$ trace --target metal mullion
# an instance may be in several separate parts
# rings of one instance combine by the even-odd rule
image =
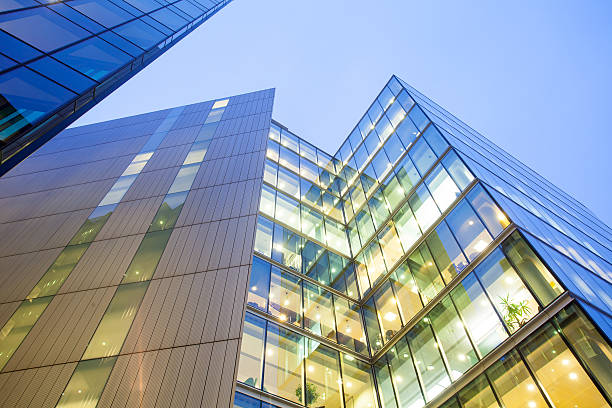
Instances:
[[[483,374],[486,381],[492,391],[493,394],[496,401],[501,408],[507,408],[505,404],[503,402],[500,396],[490,380],[485,370]]]

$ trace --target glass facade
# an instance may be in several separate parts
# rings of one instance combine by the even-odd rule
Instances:
[[[60,2],[33,1],[11,1],[0,7],[0,121],[0,174],[4,173],[37,147],[74,120],[226,5],[231,0],[68,0]]]
[[[287,401],[303,406],[330,407],[602,407],[610,405],[610,332],[603,334],[612,320],[609,288],[610,230],[577,203],[396,77],[392,77],[334,156],[325,153],[273,122],[267,146],[244,331],[235,406],[247,406],[242,391],[281,405]],[[358,395],[352,393],[356,377],[362,378]],[[325,376],[314,361],[325,361]],[[552,227],[558,231],[544,239]],[[565,238],[554,238],[569,231]]]

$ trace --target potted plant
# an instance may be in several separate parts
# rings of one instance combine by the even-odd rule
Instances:
[[[318,390],[314,384],[307,382],[306,385],[306,391],[305,400],[307,406],[309,406],[315,402],[319,397],[319,393]],[[295,391],[295,393],[299,400],[302,401],[302,387],[297,387]]]
[[[499,297],[503,310],[503,317],[506,323],[511,330],[514,331],[523,326],[527,321],[532,311],[525,300],[518,303],[516,303],[511,299],[509,294],[506,294],[506,297]]]

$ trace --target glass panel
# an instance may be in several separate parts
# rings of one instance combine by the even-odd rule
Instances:
[[[362,324],[358,306],[351,302],[336,295],[334,295],[335,312],[338,335],[338,343],[348,347],[350,349],[367,355],[366,342],[365,335]]]
[[[612,397],[612,348],[604,338],[599,333],[596,328],[576,305],[570,305],[561,311],[555,318],[555,320],[561,328],[562,334],[566,337],[578,356],[590,370],[601,386],[607,394],[609,398]]]
[[[484,374],[478,377],[465,387],[458,393],[458,397],[461,403],[464,408],[490,408],[499,407],[499,406],[486,378]]]
[[[309,161],[302,159],[300,162],[300,175],[305,178],[309,180],[314,182],[318,182],[319,176],[319,172],[318,167]]]
[[[249,284],[249,289],[247,301],[247,304],[263,311],[267,311],[267,305],[270,282],[270,264],[267,262],[257,257],[253,257],[253,261]]]
[[[474,274],[469,274],[456,288],[451,291],[451,296],[464,322],[473,341],[480,352],[480,356],[485,356],[499,344],[508,337],[508,336],[499,318],[477,280]]]
[[[198,141],[194,142],[188,154],[183,163],[185,165],[202,162],[206,154],[211,141],[207,140],[208,141]]]
[[[323,216],[315,211],[311,210],[304,206],[301,207],[302,217],[302,232],[310,237],[319,241],[320,242],[325,242],[325,239],[323,223]]]
[[[397,232],[392,222],[391,222],[382,229],[378,236],[383,253],[384,258],[387,266],[390,270],[395,264],[404,254]]]
[[[492,240],[490,235],[470,205],[463,199],[446,218],[447,223],[470,261],[477,257],[488,245]]]
[[[168,194],[189,190],[190,189],[198,171],[200,167],[199,163],[188,165],[183,165],[179,170],[172,185],[171,186],[168,192]]]
[[[335,322],[333,313],[332,298],[330,293],[317,285],[308,282],[304,282],[304,327],[319,335],[329,338],[335,341]]]
[[[442,163],[453,179],[458,186],[460,190],[464,190],[474,178],[473,176],[454,151],[450,151],[442,160]]]
[[[275,186],[277,182],[277,179],[278,165],[268,160],[267,159],[265,163],[264,174],[264,181],[270,184]]]
[[[544,408],[548,407],[535,382],[529,373],[525,365],[516,351],[512,351],[507,355],[503,357],[490,368],[487,370],[487,374],[499,396],[503,403],[508,407]]]
[[[295,271],[300,271],[302,261],[301,257],[302,241],[303,241],[300,235],[289,230],[279,225],[274,225],[274,239],[272,249],[272,259],[286,266]]]
[[[275,200],[276,191],[272,188],[263,184],[261,193],[260,206],[259,208],[261,212],[270,216],[274,218]]]
[[[373,353],[379,351],[382,347],[382,337],[379,326],[379,320],[378,320],[373,298],[371,298],[362,306],[362,311],[365,322],[366,328],[366,332],[371,349]]]
[[[63,249],[56,259],[30,293],[27,298],[30,299],[51,295],[55,295],[88,248],[90,244],[80,244],[82,245],[68,246]]]
[[[50,296],[46,297],[23,301],[11,317],[5,324],[0,331],[0,370],[4,367],[10,358],[19,346],[54,297]]]
[[[29,67],[58,82],[70,89],[76,92],[83,92],[89,88],[98,84],[88,78],[53,59],[49,57],[45,57],[28,64]]]
[[[100,202],[97,206],[107,206],[107,205],[119,203],[127,191],[136,179],[137,174],[132,175],[119,177],[110,190]]]
[[[422,379],[425,390],[426,400],[430,401],[437,395],[450,385],[450,380],[445,368],[440,354],[438,345],[433,336],[433,332],[428,319],[426,317],[414,327],[406,336],[414,356],[416,368]]]
[[[448,363],[451,377],[453,381],[457,379],[479,360],[467,336],[465,329],[449,296],[445,296],[431,311],[428,315],[441,347]]]
[[[239,365],[237,377],[237,381],[242,382],[256,388],[260,388],[261,384],[262,364],[264,348],[265,328],[266,324],[265,320],[246,312],[243,328],[243,336],[239,360]]]
[[[100,80],[107,76],[127,63],[131,60],[131,56],[121,51],[117,48],[95,37],[69,47],[54,54],[54,57],[95,80]]]
[[[547,324],[523,344],[519,348],[525,357],[533,372],[556,407],[561,408],[586,407],[605,407],[609,406],[577,360],[552,325]]]
[[[298,202],[281,193],[278,193],[276,203],[276,214],[275,218],[300,231],[300,207]]]
[[[386,362],[384,358],[375,362],[374,368],[377,380],[378,386],[378,394],[380,398],[383,408],[396,408],[398,407],[390,374],[389,369]]]
[[[539,308],[538,304],[520,278],[504,256],[499,248],[496,248],[488,257],[475,268],[475,272],[485,288],[498,312],[501,314],[510,332],[514,332],[524,325],[528,320],[538,312]]]
[[[401,408],[421,408],[424,404],[423,397],[414,367],[414,363],[407,343],[405,339],[401,339],[394,348],[391,349],[387,356],[392,375],[392,379],[396,390]]]
[[[383,331],[385,342],[390,341],[393,336],[402,326],[402,322],[400,318],[396,299],[389,281],[386,281],[383,285],[376,293],[374,296],[375,303],[377,308],[379,321]]]
[[[394,288],[398,302],[401,315],[404,322],[407,323],[423,306],[419,295],[418,288],[408,267],[407,263],[400,264],[395,272],[390,276],[390,280]]]
[[[273,324],[269,323],[267,332],[264,373],[264,380],[263,389],[271,393],[292,401],[300,403],[304,403],[302,398],[303,394],[303,376],[304,338],[297,334]]]
[[[69,382],[64,390],[56,407],[67,408],[71,407],[88,408],[95,408],[97,404],[116,361],[117,357],[112,357],[79,362]]]
[[[440,212],[427,189],[424,185],[421,185],[409,199],[409,204],[422,230],[424,231],[430,227],[437,219],[440,215]]]
[[[299,158],[298,154],[280,145],[280,156],[279,163],[284,166],[296,173],[299,174]]]
[[[410,268],[425,304],[431,301],[445,286],[437,268],[426,245],[421,245],[418,249],[414,251],[406,261]]]
[[[505,228],[509,225],[509,221],[504,214],[490,198],[481,185],[477,185],[468,193],[467,198],[480,216],[493,236],[497,236]]]
[[[415,145],[409,152],[411,158],[419,172],[422,176],[433,164],[437,158],[435,154],[431,149],[424,139],[420,139]]]
[[[436,166],[432,172],[425,181],[436,203],[440,209],[442,211],[446,210],[455,200],[461,193],[446,171],[442,166]]]
[[[559,295],[563,292],[563,289],[539,258],[523,239],[518,232],[515,232],[500,245],[502,249],[508,258],[513,264],[517,268],[518,272],[542,304],[547,305]]]
[[[341,407],[341,384],[339,356],[338,352],[332,349],[322,345],[314,340],[306,338],[306,383],[305,402],[308,407]],[[302,399],[300,394],[298,397]]]
[[[170,229],[174,227],[182,209],[185,201],[189,192],[187,191],[166,195],[151,224],[148,230],[149,232],[154,231]]]
[[[273,222],[260,216],[258,219],[257,227],[254,246],[254,251],[258,252],[266,256],[271,257],[272,246],[273,228],[274,225]]]
[[[428,236],[426,240],[427,245],[443,277],[447,284],[460,272],[467,266],[468,262],[445,222],[441,222]]]
[[[391,210],[394,210],[405,196],[405,190],[401,187],[397,177],[392,175],[385,182],[385,186],[383,190],[383,193],[389,204]]]
[[[330,247],[344,254],[350,254],[350,250],[346,233],[345,228],[342,224],[338,223],[327,218],[325,218],[325,223],[327,243]]]
[[[412,245],[422,236],[421,231],[411,210],[407,202],[398,212],[393,219],[394,222],[403,247],[409,250]]]
[[[421,177],[420,176],[417,171],[409,156],[407,155],[402,160],[395,170],[398,178],[405,192],[409,192],[419,181]]]
[[[271,267],[269,299],[269,305],[268,312],[272,315],[279,318],[281,321],[293,324],[297,326],[301,326],[302,308],[300,279],[295,276],[276,267]]]
[[[299,187],[300,185],[300,181],[298,176],[282,168],[279,168],[278,175],[278,188],[297,199],[301,198],[300,197]]]
[[[150,282],[139,282],[119,286],[103,316],[97,329],[89,343],[82,359],[87,359],[112,356],[118,354],[128,333],[141,301],[144,296]]]
[[[172,232],[172,230],[164,230],[162,231],[150,232],[145,235],[122,281],[124,283],[143,281],[151,279]]]
[[[345,408],[375,408],[378,406],[375,395],[373,382],[369,365],[360,361],[349,355],[341,353],[343,385]]]

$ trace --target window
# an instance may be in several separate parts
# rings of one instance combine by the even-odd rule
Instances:
[[[334,294],[335,313],[338,335],[338,343],[342,345],[346,346],[350,349],[360,353],[367,354],[366,342],[359,311],[359,307],[355,304]]]
[[[148,231],[166,230],[174,227],[182,209],[189,192],[187,191],[177,193],[169,194],[165,196],[163,201],[150,225]]]
[[[68,245],[75,245],[83,243],[92,242],[105,224],[107,220],[112,214],[113,210],[116,208],[116,204],[110,204],[112,205],[99,206],[93,210],[88,218],[74,236]]]
[[[445,296],[431,311],[427,316],[431,322],[433,329],[437,336],[441,348],[446,357],[449,367],[451,377],[453,381],[457,379],[479,360],[467,336],[465,329],[449,296]]]
[[[132,57],[115,47],[103,41],[98,38],[94,37],[69,47],[54,54],[55,58],[88,76],[93,79],[100,81],[130,61]]]
[[[301,207],[302,219],[302,232],[308,236],[321,242],[325,242],[325,237],[323,223],[323,216],[315,211],[308,208],[304,206]]]
[[[408,345],[405,339],[401,339],[386,355],[388,360],[393,382],[397,393],[399,405],[402,407],[416,408],[424,406],[424,401],[415,370],[414,362],[412,358]]]
[[[73,245],[65,247],[29,294],[27,299],[31,299],[51,295],[55,295],[81,258],[85,252],[89,248],[89,244],[82,244],[78,245]]]
[[[253,257],[253,262],[250,277],[247,304],[263,311],[267,311],[268,296],[270,292],[269,288],[270,284],[270,275],[271,267],[269,263],[257,257]]]
[[[380,398],[383,408],[398,408],[396,400],[390,373],[388,366],[384,358],[379,360],[375,363],[374,368],[378,385],[378,394]]]
[[[400,183],[404,190],[404,194],[409,191],[418,183],[421,178],[408,154],[402,160],[395,170]]]
[[[300,181],[299,177],[281,167],[278,172],[278,188],[297,199],[301,198],[299,189],[300,185]]]
[[[513,351],[502,358],[487,370],[487,374],[490,379],[493,386],[503,403],[508,407],[513,407],[544,408],[548,406],[540,392],[538,387],[525,366],[517,351]]]
[[[58,82],[75,92],[82,92],[98,84],[97,83],[54,59],[49,57],[45,57],[28,64],[29,67]]]
[[[274,229],[274,236],[272,250],[272,259],[290,268],[291,269],[299,272],[302,263],[301,254],[302,242],[303,240],[300,235],[279,225],[275,224]]]
[[[386,199],[389,204],[391,210],[394,210],[405,196],[405,192],[401,186],[397,178],[392,174],[384,183],[383,193]]]
[[[123,9],[108,1],[104,0],[78,0],[70,2],[70,6],[85,15],[105,26],[110,28],[111,27],[122,23],[134,17]]]
[[[394,217],[393,220],[403,247],[409,250],[414,243],[422,236],[421,231],[411,210],[407,202],[397,213]]]
[[[463,199],[446,218],[447,223],[470,261],[477,257],[489,244],[492,240],[491,236],[486,229],[470,205]]]
[[[265,358],[263,387],[266,391],[295,402],[304,404],[303,379],[304,337],[269,322],[267,332]]]
[[[339,357],[338,352],[319,343],[309,338],[306,338],[306,385],[305,400],[307,407],[342,407],[340,368]]]
[[[278,143],[272,140],[268,140],[267,147],[266,156],[269,158],[274,161],[278,161],[279,159],[279,147],[280,147]]]
[[[453,179],[459,188],[462,192],[471,182],[474,178],[473,176],[454,151],[449,151],[442,160],[442,163]]]
[[[299,162],[300,160],[298,154],[280,145],[280,156],[279,163],[285,167],[286,167],[294,172],[299,174]]]
[[[333,312],[332,297],[330,293],[317,285],[308,282],[304,282],[304,326],[314,333],[324,337],[329,338],[335,341],[335,322]]]
[[[497,236],[505,228],[509,225],[509,221],[485,191],[481,185],[476,185],[468,194],[467,199],[469,200],[473,207],[480,216],[493,236]]]
[[[171,234],[172,229],[159,231],[150,232],[145,235],[124,276],[122,283],[136,282],[150,280],[153,275]]]
[[[423,175],[433,164],[437,158],[427,143],[424,139],[420,139],[415,145],[409,152],[409,155],[414,163],[420,174]]]
[[[416,284],[413,278],[407,263],[403,263],[396,269],[390,277],[390,280],[396,294],[397,300],[402,318],[405,323],[408,323],[413,316],[423,307]]]
[[[0,332],[0,370],[3,368],[32,328],[53,298],[51,295],[47,297],[38,298],[23,301],[11,317],[2,328]]]
[[[431,326],[428,318],[425,318],[417,324],[406,336],[414,356],[416,369],[420,374],[422,380],[427,401],[431,401],[437,395],[450,385],[450,379],[447,373],[442,360],[437,342],[434,338]]]
[[[526,359],[528,364],[544,389],[556,407],[572,407],[576,406],[593,407],[604,407],[609,406],[599,392],[576,358],[568,348],[552,325],[547,324],[518,348]]]
[[[446,210],[457,198],[461,193],[444,168],[440,165],[435,168],[425,181],[436,203],[440,209],[442,211]]]
[[[409,199],[409,204],[417,220],[419,225],[423,231],[427,230],[435,221],[440,216],[440,212],[427,189],[424,185],[421,185]]]
[[[330,247],[344,254],[350,254],[350,251],[347,237],[345,227],[341,224],[331,220],[329,218],[325,218],[326,237],[327,243]]]
[[[195,163],[197,164],[184,165],[180,168],[177,174],[173,183],[169,189],[168,194],[176,193],[177,192],[186,191],[190,189],[200,167],[200,163]]]
[[[139,282],[135,283],[120,285],[115,293],[83,355],[83,359],[87,359],[112,356],[118,354],[126,337],[136,313],[148,287],[149,282]]]
[[[12,12],[0,15],[0,28],[20,39],[46,52],[48,52],[71,43],[82,39],[90,35],[90,33],[58,14],[51,11],[45,7],[37,7],[35,8]]]
[[[499,248],[496,248],[488,257],[475,268],[475,273],[479,278],[498,312],[503,318],[511,333],[517,330],[539,311],[539,305],[533,297],[518,275],[509,263]]]
[[[485,375],[481,375],[474,380],[462,389],[458,394],[458,398],[464,408],[495,408],[500,407],[486,378]]]
[[[208,148],[210,144],[210,140],[203,141],[198,141],[194,142],[188,154],[183,163],[185,165],[196,163],[201,163],[206,155]]]
[[[395,228],[392,222],[390,222],[382,229],[378,236],[385,261],[389,269],[404,255],[404,252]]]
[[[425,304],[431,301],[445,286],[437,268],[426,245],[420,245],[419,248],[412,253],[406,262],[409,266],[417,286]]]
[[[273,222],[267,219],[260,216],[258,219],[257,227],[254,246],[254,251],[258,252],[266,256],[271,257],[272,246],[273,226],[274,226]]]
[[[506,332],[499,318],[473,273],[470,273],[458,286],[451,291],[451,297],[459,312],[475,345],[479,351],[481,356],[485,356],[504,340],[508,337]]]
[[[225,99],[223,100],[219,100],[214,103],[211,109],[215,109],[222,108],[226,107],[228,105],[229,99]]]
[[[296,230],[300,230],[300,208],[299,203],[295,200],[279,192],[277,193],[276,208],[276,214],[275,218],[296,229]]]
[[[258,389],[261,385],[261,379],[264,344],[266,321],[249,313],[246,313],[243,328],[243,337],[240,354],[237,381],[242,382]]]
[[[116,361],[117,357],[111,357],[92,360],[82,361],[78,363],[74,372],[62,394],[60,399],[56,407],[66,408],[76,406],[84,408],[94,408],[96,407],[112,370]]]
[[[370,298],[365,304],[362,309],[363,315],[365,322],[367,335],[371,350],[374,353],[380,350],[383,346],[382,341],[382,336],[380,330],[376,311],[373,298]]]
[[[451,232],[446,224],[443,220],[426,238],[426,243],[444,279],[447,284],[460,272],[467,266],[468,262]]]
[[[369,365],[360,361],[349,355],[341,353],[341,362],[343,382],[343,388],[345,404],[345,408],[376,408],[378,405],[376,396],[374,392],[374,387]]]
[[[319,178],[319,169],[316,165],[305,159],[300,159],[300,175],[305,178],[313,182],[318,182]]]
[[[389,280],[383,284],[383,286],[375,293],[374,298],[378,313],[377,314],[384,337],[385,342],[389,341],[402,326],[402,322],[400,318],[397,304],[397,300],[393,291]]]
[[[302,307],[300,279],[293,275],[273,266],[271,270],[268,312],[282,321],[293,324],[297,326],[301,326],[302,316]]]
[[[264,184],[261,191],[260,208],[259,208],[261,212],[270,216],[274,218],[275,200],[276,190]]]

